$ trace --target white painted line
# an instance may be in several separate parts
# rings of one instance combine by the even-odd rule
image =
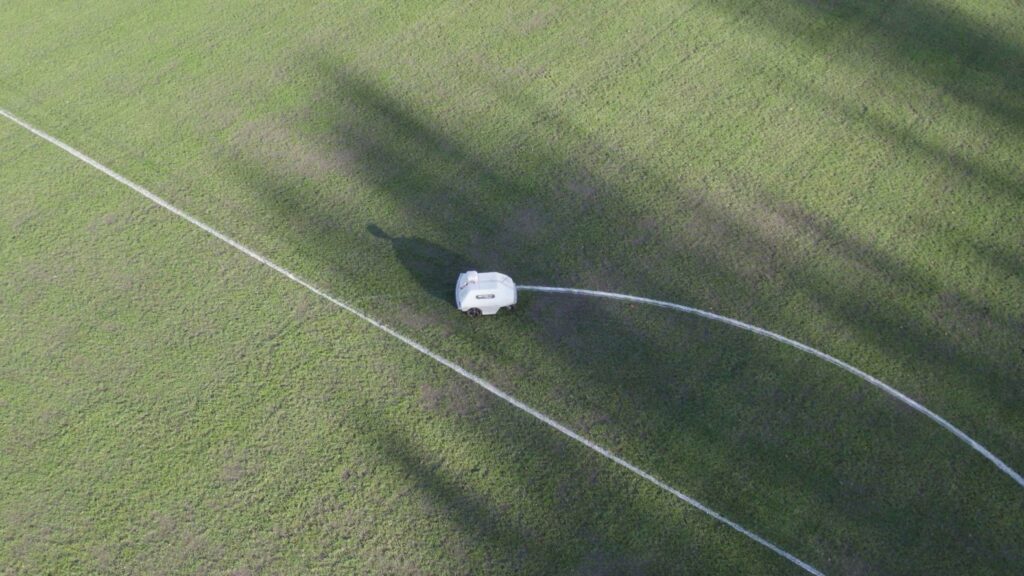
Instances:
[[[730,325],[780,342],[815,356],[856,376],[876,387],[932,420],[964,442],[991,462],[1024,488],[1024,477],[1009,466],[978,442],[937,414],[879,379],[837,358],[800,342],[770,331],[741,321],[696,308],[669,302],[622,294],[582,289],[519,285],[516,289],[526,291],[578,295],[612,299],[673,309]]]
[[[573,431],[564,425],[504,392],[489,382],[458,365],[320,289],[295,274],[228,236],[197,219],[146,189],[58,139],[32,126],[5,110],[0,109],[0,114],[33,134],[54,145],[176,215],[335,305],[377,328],[480,386],[492,394],[633,473],[670,494],[739,532],[815,576],[823,576],[822,572],[755,533],[715,511],[699,501],[669,485],[624,459]]]

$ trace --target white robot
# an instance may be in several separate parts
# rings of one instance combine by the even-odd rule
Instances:
[[[468,271],[459,275],[456,285],[455,294],[456,307],[470,316],[475,317],[482,315],[496,315],[500,310],[512,311],[517,301],[517,293],[515,284],[510,277],[497,272],[479,273],[475,271]]]

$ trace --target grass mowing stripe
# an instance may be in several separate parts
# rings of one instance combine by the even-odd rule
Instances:
[[[819,570],[750,530],[720,514],[694,498],[676,489],[626,460],[575,432],[564,425],[504,392],[486,380],[470,372],[461,366],[437,354],[416,341],[409,338],[320,289],[288,270],[241,243],[199,220],[153,193],[60,140],[36,128],[4,109],[0,109],[0,114],[40,138],[54,145],[169,211],[298,284],[342,309],[352,314],[480,386],[492,394],[512,405],[670,494],[730,527],[772,551],[811,574],[824,576]]]
[[[727,324],[777,341],[813,355],[850,373],[873,385],[908,406],[932,420],[964,442],[991,462],[1024,488],[1024,477],[975,440],[945,419],[886,383],[856,367],[817,349],[774,332],[734,319],[703,310],[679,304],[630,295],[583,289],[520,285],[519,290],[547,293],[578,295],[612,299],[673,309]]]

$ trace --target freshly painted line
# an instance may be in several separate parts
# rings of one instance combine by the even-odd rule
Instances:
[[[480,386],[492,394],[647,481],[746,536],[808,572],[817,576],[824,576],[822,572],[750,530],[720,514],[694,498],[676,489],[605,448],[582,436],[557,421],[499,389],[488,381],[478,376],[333,296],[232,238],[197,219],[153,193],[58,139],[34,127],[5,110],[0,109],[0,114],[40,138],[54,145],[169,211],[342,309],[350,313]]]
[[[936,413],[877,378],[851,365],[828,354],[795,340],[756,326],[734,319],[696,308],[669,302],[622,294],[582,289],[521,285],[516,288],[522,291],[578,295],[612,299],[672,309],[724,323],[777,341],[793,347],[822,359],[860,378],[876,387],[932,420],[964,442],[991,462],[1024,488],[1024,477],[1009,466],[978,442]]]

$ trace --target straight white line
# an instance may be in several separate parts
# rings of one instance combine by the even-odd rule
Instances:
[[[937,414],[879,379],[837,358],[800,342],[765,329],[731,318],[719,315],[712,312],[674,303],[629,295],[582,289],[535,286],[517,286],[517,290],[589,296],[612,299],[673,309],[730,325],[780,342],[815,356],[856,376],[876,387],[932,420],[964,442],[991,462],[1024,488],[1024,478],[1018,473],[978,442]]]
[[[169,211],[328,301],[368,323],[480,386],[492,394],[633,473],[670,494],[739,532],[815,576],[824,576],[822,572],[762,537],[720,514],[694,498],[681,492],[631,463],[501,390],[489,382],[458,365],[320,289],[295,274],[228,236],[197,219],[141,186],[124,177],[60,140],[32,126],[5,110],[0,109],[0,114],[33,134],[54,145]]]

